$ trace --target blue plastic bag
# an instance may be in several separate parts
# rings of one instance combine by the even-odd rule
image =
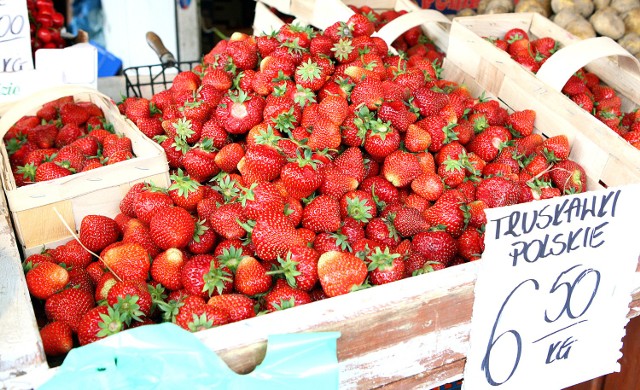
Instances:
[[[222,389],[337,389],[339,384],[336,342],[340,332],[286,334],[269,336],[266,356],[261,364],[250,374],[240,375],[231,370],[219,356],[205,346],[192,334],[171,323],[154,324],[125,331],[71,351],[53,377],[40,388],[45,390],[60,389],[174,389],[178,388],[201,389],[217,388]]]

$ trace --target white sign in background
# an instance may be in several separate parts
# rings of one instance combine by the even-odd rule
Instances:
[[[640,196],[640,186],[634,185],[487,210],[486,246],[478,273],[470,337],[470,347],[464,373],[464,389],[559,389],[619,370],[621,351],[633,281],[640,253],[637,225],[640,213],[636,203]]]
[[[15,72],[33,69],[33,65],[30,34],[30,28],[26,1],[14,0],[0,0],[0,73],[9,72]]]

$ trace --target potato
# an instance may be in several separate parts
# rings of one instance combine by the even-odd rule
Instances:
[[[575,20],[586,19],[579,14],[572,10],[566,9],[555,14],[552,18],[555,24],[559,25],[561,27],[566,29],[566,26]]]
[[[478,14],[484,14],[487,6],[492,0],[479,0],[478,4],[477,9]]]
[[[640,54],[640,35],[636,33],[627,33],[620,39],[618,41],[619,44],[633,55],[636,56]]]
[[[601,9],[609,6],[611,2],[611,0],[593,0],[594,5],[596,9]]]
[[[570,22],[565,28],[569,32],[579,38],[584,39],[596,37],[596,33],[592,25],[587,19],[581,18]]]
[[[559,13],[564,10],[572,10],[576,12],[585,17],[586,17],[592,14],[594,9],[594,5],[592,0],[551,0],[551,7],[554,13]]]
[[[595,12],[589,19],[594,29],[598,34],[609,37],[616,40],[622,37],[625,32],[625,26],[624,22],[615,9],[611,7],[606,7]]]
[[[635,8],[631,10],[626,13],[623,20],[625,25],[625,30],[627,33],[631,32],[635,33],[640,34],[640,6],[639,8]]]
[[[544,5],[535,0],[521,0],[515,7],[514,12],[518,13],[529,12],[533,12],[538,13],[546,17],[549,17],[549,11],[544,6]]]
[[[486,6],[484,12],[485,14],[508,13],[513,12],[514,5],[512,0],[491,0]]]
[[[610,6],[616,10],[620,14],[626,13],[627,12],[635,8],[636,8],[640,7],[640,0],[611,0],[611,2]]]
[[[467,16],[474,16],[476,15],[476,11],[474,9],[470,8],[465,8],[458,11],[456,16],[464,17]]]

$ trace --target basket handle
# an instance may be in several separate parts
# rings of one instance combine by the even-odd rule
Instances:
[[[618,56],[618,66],[624,70],[636,75],[640,75],[640,62],[620,45],[610,38],[606,37],[597,37],[581,40],[564,47],[549,57],[536,73],[536,77],[540,80],[546,83],[556,90],[561,91],[565,84],[574,73],[591,62],[600,58],[612,56]]]
[[[150,31],[146,33],[146,40],[148,44],[154,51],[158,56],[161,63],[164,67],[168,67],[175,66],[177,62],[174,56],[166,47],[161,39],[156,33]]]
[[[35,108],[41,106],[46,103],[57,99],[66,96],[88,93],[97,96],[106,101],[112,103],[112,99],[93,88],[76,85],[63,85],[41,90],[22,99],[15,103],[0,119],[0,140],[6,133],[16,122]]]
[[[440,23],[451,24],[451,20],[438,11],[430,9],[423,9],[409,12],[394,19],[372,35],[373,36],[383,39],[389,46],[402,34],[412,28],[427,23]]]

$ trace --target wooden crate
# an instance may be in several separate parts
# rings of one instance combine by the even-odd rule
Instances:
[[[72,230],[76,231],[84,215],[99,214],[115,217],[119,211],[119,202],[133,184],[142,181],[150,181],[159,186],[169,186],[168,164],[163,149],[153,141],[142,134],[132,122],[120,114],[116,106],[110,99],[94,90],[75,87],[60,87],[39,92],[17,103],[0,120],[0,134],[4,134],[12,124],[24,115],[33,115],[42,104],[63,96],[73,95],[77,101],[92,101],[102,109],[107,120],[112,123],[116,132],[125,135],[131,139],[135,158],[93,170],[79,173],[50,181],[37,183],[17,188],[10,166],[7,151],[3,142],[0,148],[2,159],[2,183],[7,199],[17,237],[22,249],[27,255],[41,250],[43,245],[54,247],[69,240],[71,235],[53,209],[58,211]]]
[[[253,34],[255,35],[268,34],[274,31],[278,31],[281,26],[285,24],[276,14],[272,12],[266,4],[269,2],[257,1],[256,2],[253,25]]]
[[[537,111],[537,121],[540,127],[546,129],[556,128],[562,130],[577,128],[579,132],[599,147],[589,147],[589,152],[577,150],[576,153],[589,157],[581,161],[593,172],[601,172],[591,178],[610,186],[640,181],[640,152],[589,113],[582,109],[551,85],[543,81],[511,59],[508,54],[484,40],[482,36],[501,36],[508,30],[515,27],[528,31],[533,40],[537,37],[550,37],[556,39],[565,47],[578,42],[577,38],[539,14],[519,13],[518,14],[488,15],[455,18],[451,27],[447,59],[469,75],[484,89],[499,97],[515,110],[530,108]],[[625,110],[640,105],[640,77],[610,58],[601,58],[588,64],[586,68],[600,77],[602,81],[614,88],[623,98]],[[571,65],[577,70],[578,65]],[[562,50],[553,55],[560,54]]]

